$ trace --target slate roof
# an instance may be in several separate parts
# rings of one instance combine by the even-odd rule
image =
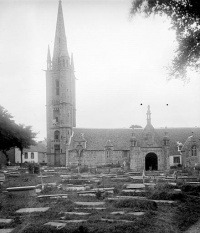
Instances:
[[[87,128],[73,128],[74,134],[69,149],[74,149],[74,142],[80,135],[82,132],[84,135],[84,137],[87,142],[87,147],[86,145],[87,150],[104,150],[107,142],[109,139],[113,146],[114,150],[130,150],[130,138],[131,140],[133,130],[129,128],[109,129]],[[179,153],[177,149],[177,141],[184,143],[188,137],[192,135],[192,131],[196,137],[196,138],[200,138],[200,128],[193,127],[195,128],[155,128],[156,137],[158,137],[162,146],[162,141],[165,135],[166,130],[169,138],[170,148],[170,154],[174,155]],[[135,134],[138,144],[142,146],[143,136],[144,129],[139,128],[134,130]]]
[[[25,147],[24,152],[40,152],[45,153],[47,150],[46,144],[42,142],[40,143],[38,143],[38,144],[34,146],[30,146],[30,148],[26,148]]]

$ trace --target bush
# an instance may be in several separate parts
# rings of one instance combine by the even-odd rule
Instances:
[[[39,174],[40,170],[39,164],[35,163],[28,163],[27,165],[29,173],[32,174]]]
[[[200,216],[200,201],[199,199],[191,198],[193,199],[189,198],[187,200],[179,205],[176,210],[175,216],[175,220],[178,226],[178,229],[182,232],[189,228],[190,226],[194,224],[199,220]]]
[[[80,167],[79,172],[82,173],[89,172],[89,170],[88,166],[83,166],[85,167]]]
[[[196,186],[193,185],[185,184],[181,186],[181,190],[184,192],[185,192],[190,195],[197,196],[199,196],[200,192],[200,185],[194,185]]]
[[[117,208],[133,208],[137,210],[156,210],[157,208],[157,204],[155,202],[147,200],[143,200],[129,199],[125,199],[123,200],[119,200],[115,202],[114,201],[114,206]]]
[[[98,199],[102,199],[102,195],[101,191],[98,190],[96,193],[96,198]]]
[[[149,199],[158,200],[183,200],[185,199],[185,195],[182,193],[173,192],[159,191],[154,191],[156,192],[148,193],[147,195]]]

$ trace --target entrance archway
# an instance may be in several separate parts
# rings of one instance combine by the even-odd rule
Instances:
[[[158,170],[158,159],[156,154],[154,153],[148,153],[145,158],[145,168],[146,172],[148,170]]]

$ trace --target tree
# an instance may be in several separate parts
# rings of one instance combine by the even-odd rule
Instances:
[[[15,131],[16,124],[15,123],[11,114],[5,109],[1,106],[0,107],[0,149],[6,157],[7,163],[9,160],[8,156],[7,151],[14,147],[16,142]]]
[[[1,106],[0,107],[0,151],[2,151],[6,157],[7,162],[9,161],[9,157],[8,156],[7,151],[15,147],[19,148],[21,152],[21,157],[22,159],[23,149],[27,148],[31,145],[35,145],[36,141],[35,143],[34,137],[35,138],[37,134],[33,132],[32,133],[31,126],[29,126],[19,125],[15,123],[12,116],[6,109]]]
[[[132,125],[129,127],[133,129],[138,128],[142,128],[142,126],[138,125]]]
[[[23,152],[24,148],[28,148],[32,145],[35,145],[36,143],[34,139],[36,137],[37,133],[32,132],[31,126],[25,126],[21,124],[17,126],[17,132],[16,147],[19,148],[19,149],[21,153],[21,163],[23,162],[22,159]]]
[[[167,16],[171,23],[172,27],[176,32],[176,36],[178,44],[178,48],[175,52],[175,56],[173,59],[172,64],[169,70],[169,75],[172,77],[186,79],[188,68],[197,71],[200,65],[199,59],[200,53],[200,0],[133,0],[132,2],[131,15],[143,14],[147,17],[153,14],[155,14],[163,16]]]

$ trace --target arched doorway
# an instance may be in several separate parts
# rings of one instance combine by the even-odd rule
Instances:
[[[145,170],[158,170],[158,159],[156,154],[154,153],[148,153],[145,158]]]

